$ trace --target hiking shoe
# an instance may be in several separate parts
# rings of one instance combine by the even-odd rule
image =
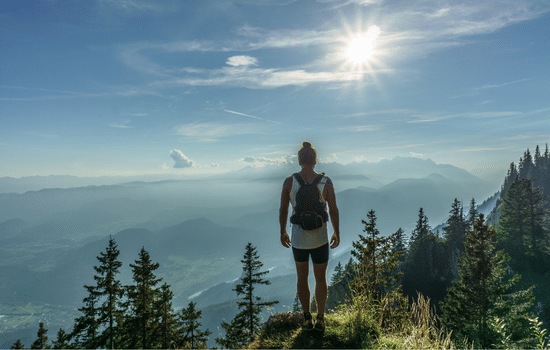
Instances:
[[[317,316],[315,324],[314,329],[320,331],[324,331],[325,329],[325,323],[324,316]]]
[[[304,322],[302,326],[302,330],[304,331],[308,331],[313,329],[313,325],[312,316],[310,313],[304,313]]]

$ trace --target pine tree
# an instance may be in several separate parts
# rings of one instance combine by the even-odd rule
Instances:
[[[210,330],[200,331],[199,328],[203,325],[198,321],[202,315],[202,310],[196,310],[196,303],[190,302],[187,308],[182,310],[179,317],[182,325],[180,332],[183,336],[181,344],[182,346],[194,349],[197,348],[206,348],[206,343],[208,340],[208,336],[212,333]]]
[[[293,303],[292,310],[292,312],[296,313],[297,312],[301,312],[302,310],[301,304],[299,300],[298,294],[297,292]]]
[[[233,290],[237,292],[237,296],[242,296],[242,301],[237,302],[239,309],[242,309],[229,324],[223,321],[222,326],[226,332],[225,338],[217,338],[216,341],[222,346],[231,348],[245,345],[253,341],[260,326],[260,315],[263,307],[270,306],[278,303],[278,301],[262,302],[260,297],[254,295],[254,285],[259,284],[270,285],[269,281],[261,278],[270,271],[259,272],[263,264],[259,259],[255,246],[248,242],[243,260],[243,275],[239,284]]]
[[[47,345],[47,342],[48,338],[46,334],[48,330],[44,328],[44,324],[43,322],[39,322],[39,329],[37,333],[37,337],[39,337],[31,344],[31,349],[51,349],[51,346]]]
[[[85,285],[84,288],[88,291],[88,295],[83,300],[84,306],[78,309],[83,315],[75,319],[75,322],[71,333],[69,339],[75,339],[75,343],[80,347],[87,348],[96,348],[98,345],[98,333],[100,312],[98,307],[99,301],[99,293],[96,286],[89,286]]]
[[[476,203],[474,198],[472,198],[470,204],[469,212],[468,217],[468,222],[467,220],[468,225],[467,230],[472,230],[474,226],[476,220],[479,213],[477,207],[476,208]]]
[[[450,254],[454,254],[457,250],[459,255],[465,249],[463,244],[466,234],[468,223],[464,220],[462,204],[455,198],[452,204],[451,214],[447,220],[447,225],[443,229],[447,247]]]
[[[406,259],[402,266],[403,275],[402,282],[403,290],[405,295],[416,296],[419,292],[425,296],[430,298],[435,305],[441,300],[452,279],[449,267],[449,259],[444,241],[433,233],[428,223],[428,219],[421,209],[417,223],[412,235],[417,237],[412,241]]]
[[[22,344],[19,338],[12,346],[10,349],[14,350],[18,350],[23,349],[25,348]]]
[[[510,186],[515,180],[515,179],[519,177],[519,174],[516,167],[514,163],[512,162],[506,176],[503,184],[501,187],[501,198],[503,198],[506,194]]]
[[[331,280],[330,284],[332,285],[338,282],[343,278],[344,274],[343,266],[342,266],[341,262],[338,262],[337,266],[335,267],[333,275],[331,276]]]
[[[177,344],[178,339],[178,330],[179,324],[176,316],[173,312],[172,303],[173,294],[168,284],[164,283],[160,288],[159,296],[155,303],[155,309],[159,317],[159,322],[157,334],[161,348],[166,349],[170,348],[175,344]]]
[[[348,276],[352,281],[355,277],[356,273],[356,265],[351,256],[344,268],[344,276]]]
[[[427,216],[424,213],[423,208],[420,208],[419,211],[417,223],[414,230],[412,231],[411,236],[411,246],[413,246],[424,237],[430,233],[431,229],[429,225]]]
[[[407,247],[405,243],[404,231],[401,227],[396,231],[395,236],[395,244],[392,249],[393,252],[401,252],[401,256],[399,258],[400,262],[404,261],[408,252]]]
[[[359,240],[352,243],[354,248],[351,253],[358,261],[357,267],[358,271],[357,275],[352,282],[352,287],[356,294],[360,294],[369,295],[376,299],[380,297],[381,293],[388,292],[394,289],[397,285],[402,273],[396,273],[395,271],[399,263],[399,259],[401,252],[393,251],[397,238],[397,232],[390,236],[386,237],[380,237],[380,233],[376,226],[376,216],[374,210],[370,210],[367,215],[368,221],[362,220],[365,227],[362,231],[366,233],[365,237],[359,233]]]
[[[123,295],[123,288],[120,282],[116,277],[122,264],[118,259],[120,252],[114,239],[110,236],[109,242],[105,252],[101,252],[97,258],[101,265],[93,267],[97,274],[94,278],[97,284],[97,289],[99,296],[105,296],[106,300],[102,304],[99,309],[100,315],[99,323],[106,326],[100,337],[99,346],[113,349],[117,347],[114,341],[116,334],[116,326],[115,321],[117,313],[119,313],[118,305]]]
[[[453,287],[449,289],[443,303],[441,303],[443,325],[449,330],[453,330],[454,338],[460,341],[465,335],[471,341],[475,341],[475,347],[486,348],[492,345],[496,336],[488,326],[489,320],[492,316],[505,317],[514,321],[514,326],[521,324],[516,321],[532,306],[532,291],[523,291],[519,293],[509,294],[512,287],[516,284],[520,277],[516,275],[509,279],[505,278],[507,268],[506,264],[509,259],[502,251],[495,252],[494,229],[486,225],[483,214],[479,214],[473,230],[468,233],[465,243],[465,250],[458,263],[459,267],[460,280],[453,282]]]
[[[56,349],[71,349],[75,346],[69,343],[70,335],[65,332],[61,327],[57,333],[57,335],[56,339],[53,343],[53,348]]]
[[[540,259],[545,259],[548,254],[548,235],[545,227],[544,222],[548,214],[545,208],[545,201],[539,188],[533,187],[533,180],[526,178],[521,179],[517,176],[516,179],[510,186],[500,206],[501,213],[499,219],[497,231],[499,239],[499,246],[503,247],[512,256],[512,262],[515,268],[522,270],[526,268],[525,264],[527,255],[536,256],[539,262],[533,267],[538,270],[548,264],[541,263]]]
[[[126,319],[124,329],[127,333],[125,336],[126,346],[130,348],[153,348],[157,330],[157,323],[158,319],[154,304],[159,294],[159,290],[155,286],[162,280],[154,275],[154,271],[159,268],[159,263],[152,263],[149,253],[143,247],[139,254],[139,259],[135,261],[135,264],[129,264],[132,269],[134,285],[126,286],[126,291],[128,299],[124,305],[129,309],[129,313]]]

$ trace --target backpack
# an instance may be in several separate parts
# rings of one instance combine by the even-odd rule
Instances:
[[[293,215],[290,218],[290,222],[301,226],[305,230],[313,230],[321,227],[323,223],[328,221],[328,214],[326,210],[326,204],[321,202],[321,194],[317,186],[323,177],[324,173],[318,174],[312,183],[306,184],[304,180],[298,172],[292,175],[298,182],[300,186],[296,194],[296,204]]]

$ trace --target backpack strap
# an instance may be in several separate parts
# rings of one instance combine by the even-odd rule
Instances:
[[[325,174],[326,173],[321,173],[319,174],[318,174],[312,183],[313,185],[317,186],[318,184],[323,178]]]
[[[301,187],[303,187],[305,185],[305,181],[301,176],[299,173],[294,173],[293,175],[296,180],[297,180]]]

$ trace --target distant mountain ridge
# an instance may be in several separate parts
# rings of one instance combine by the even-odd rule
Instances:
[[[185,176],[185,178],[174,174],[158,175],[80,177],[77,176],[65,175],[32,176],[19,178],[9,177],[0,177],[0,193],[24,193],[28,191],[37,191],[48,188],[54,189],[127,184],[132,183],[155,183],[153,182],[216,180],[220,179],[231,180],[240,179],[245,180],[249,179],[256,180],[264,178],[273,180],[282,179],[299,170],[299,166],[295,162],[278,165],[272,165],[261,168],[250,166],[241,169],[220,174]],[[397,179],[406,177],[419,178],[425,177],[432,173],[438,173],[448,178],[455,180],[459,178],[470,181],[484,181],[476,177],[465,170],[449,164],[437,164],[430,159],[425,159],[414,157],[396,157],[390,160],[384,159],[378,162],[352,162],[347,164],[319,162],[315,170],[336,178],[341,176],[342,180],[348,180],[356,176],[364,176],[373,181],[379,181],[384,185]],[[492,192],[496,191],[498,184],[493,184]]]

